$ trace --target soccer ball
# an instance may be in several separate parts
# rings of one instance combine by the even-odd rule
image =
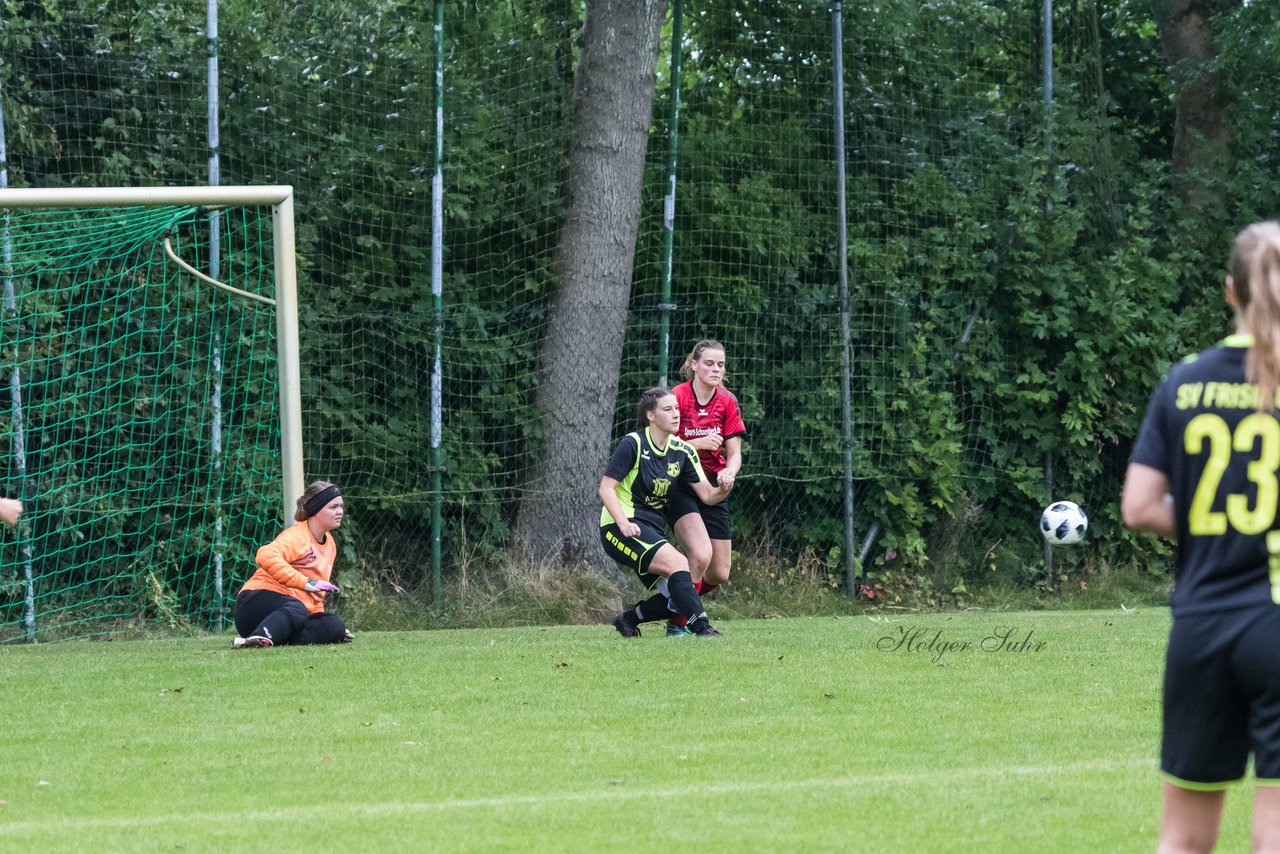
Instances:
[[[1088,522],[1085,512],[1076,504],[1069,501],[1058,501],[1051,504],[1043,511],[1040,522],[1041,533],[1051,545],[1071,545],[1081,542],[1088,527]]]

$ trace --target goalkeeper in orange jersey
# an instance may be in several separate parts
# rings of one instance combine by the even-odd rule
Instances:
[[[297,501],[296,523],[282,532],[270,543],[261,547],[256,554],[257,570],[244,585],[236,598],[235,623],[239,636],[232,641],[235,648],[338,643],[354,638],[337,614],[324,610],[326,595],[339,589],[330,579],[338,548],[331,532],[340,526],[344,512],[344,502],[339,487],[324,481],[315,481]]]

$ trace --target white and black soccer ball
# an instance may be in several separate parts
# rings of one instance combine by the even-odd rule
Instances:
[[[1078,505],[1070,501],[1057,501],[1049,505],[1043,512],[1040,521],[1040,530],[1046,541],[1055,546],[1063,546],[1079,543],[1083,538],[1087,530],[1088,524],[1087,516]]]

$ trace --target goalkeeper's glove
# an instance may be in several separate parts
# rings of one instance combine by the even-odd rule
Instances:
[[[321,579],[308,579],[305,585],[305,590],[312,592],[339,592],[338,586]]]

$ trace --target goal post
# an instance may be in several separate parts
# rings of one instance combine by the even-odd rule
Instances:
[[[0,319],[0,432],[13,443],[0,466],[11,474],[1,488],[29,504],[17,529],[0,535],[0,641],[109,634],[157,623],[223,626],[234,589],[252,568],[252,552],[278,529],[277,507],[288,524],[304,483],[293,189],[288,186],[0,189],[0,277],[5,299]]]

